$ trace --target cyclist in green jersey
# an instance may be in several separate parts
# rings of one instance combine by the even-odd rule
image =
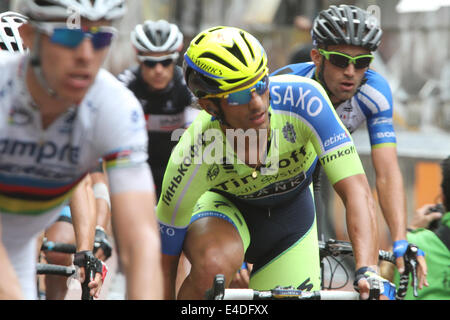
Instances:
[[[202,299],[217,273],[224,274],[228,285],[244,260],[253,264],[250,287],[257,289],[271,289],[278,285],[287,286],[292,285],[304,290],[320,290],[320,267],[314,203],[311,187],[312,174],[317,162],[321,163],[330,181],[346,206],[349,235],[355,250],[357,280],[354,285],[366,299],[370,290],[368,278],[374,279],[388,297],[392,291],[391,284],[376,274],[378,240],[373,198],[359,158],[350,135],[337,116],[323,88],[315,81],[293,75],[268,77],[267,56],[259,41],[247,32],[237,28],[220,26],[203,31],[193,39],[184,57],[184,71],[186,83],[197,98],[203,110],[183,135],[172,153],[164,178],[162,192],[158,203],[157,212],[162,240],[163,262],[166,298],[175,298],[175,282],[178,260],[182,250],[193,267],[178,293],[178,299]]]

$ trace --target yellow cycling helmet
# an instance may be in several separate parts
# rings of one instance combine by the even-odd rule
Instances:
[[[257,39],[246,31],[234,27],[218,26],[206,30],[198,34],[191,42],[184,56],[184,69],[186,82],[191,91],[199,98],[212,95],[212,96],[230,92],[239,87],[246,87],[259,80],[267,71],[267,56],[265,50]]]

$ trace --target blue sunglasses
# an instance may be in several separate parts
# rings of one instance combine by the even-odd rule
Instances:
[[[68,28],[65,24],[40,23],[37,27],[50,36],[50,40],[52,43],[64,46],[73,49],[79,46],[86,36],[90,39],[95,50],[99,50],[109,46],[116,32],[115,28],[106,26],[94,27],[87,29]]]
[[[251,101],[252,97],[252,92],[255,91],[259,95],[264,94],[267,90],[269,86],[269,78],[267,74],[261,79],[256,84],[249,88],[235,92],[230,93],[223,97],[227,99],[228,104],[233,105],[240,105],[247,104]]]

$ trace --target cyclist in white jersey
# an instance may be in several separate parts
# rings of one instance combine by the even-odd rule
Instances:
[[[10,12],[4,12],[0,14],[0,51],[4,50],[11,52],[24,52],[24,47],[20,36],[19,29],[20,26],[27,21],[26,17],[18,13],[9,11]],[[8,255],[1,241],[0,242],[0,300],[11,299],[20,299],[22,296],[19,281],[9,260]],[[0,219],[0,240],[2,235],[1,230],[1,216]]]
[[[151,172],[147,164],[147,138],[141,106],[130,91],[123,87],[110,73],[100,68],[106,56],[109,45],[116,31],[110,25],[110,21],[121,17],[126,9],[124,1],[106,2],[100,1],[86,2],[54,0],[48,1],[24,0],[19,3],[20,12],[28,16],[31,22],[20,27],[21,36],[30,53],[23,55],[0,53],[0,199],[3,244],[20,282],[23,298],[36,299],[35,276],[36,250],[36,236],[56,220],[78,182],[103,158],[106,164],[111,191],[111,204],[114,209],[113,226],[127,283],[127,297],[131,299],[154,299],[162,297],[162,286],[159,247],[160,242],[153,213],[155,201]],[[74,225],[77,237],[77,251],[74,263],[83,267],[86,258],[92,255],[94,228],[74,216]],[[91,295],[97,295],[102,278],[97,273],[95,281],[90,283]],[[76,13],[79,25],[69,24]]]
[[[72,196],[70,201],[70,205],[65,206],[56,222],[51,225],[42,235],[49,241],[60,243],[76,244],[74,229],[72,225],[71,210],[81,210],[82,214],[90,212],[90,217],[95,217],[97,225],[95,229],[95,243],[93,252],[95,256],[105,262],[111,256],[112,248],[105,229],[109,229],[110,219],[110,201],[109,192],[103,166],[103,162],[99,160],[99,166],[79,183]],[[22,24],[27,22],[27,18],[19,13],[13,12],[0,13],[0,45],[1,49],[11,52],[17,52],[22,53],[26,51],[20,36],[19,28]],[[66,278],[56,275],[45,275],[45,298],[48,300],[64,299],[68,289]],[[73,261],[73,255],[51,251],[45,252],[45,259],[47,263],[67,266],[71,266]],[[39,247],[41,241],[37,241]]]
[[[333,5],[327,9],[320,12],[314,21],[311,33],[314,47],[311,51],[312,63],[291,64],[276,71],[272,75],[289,74],[294,74],[314,79],[322,84],[327,92],[334,107],[342,122],[351,134],[366,121],[372,149],[372,160],[376,175],[376,188],[381,208],[394,242],[394,253],[397,258],[397,265],[401,273],[404,267],[403,256],[409,244],[406,238],[406,201],[401,173],[397,157],[395,132],[393,126],[393,106],[391,90],[387,81],[376,71],[368,68],[373,58],[371,52],[377,50],[381,40],[382,30],[376,17],[355,6],[342,5],[338,7]],[[427,284],[425,258],[418,256],[419,263],[420,287]],[[318,211],[319,220],[326,218],[321,216],[323,209]]]

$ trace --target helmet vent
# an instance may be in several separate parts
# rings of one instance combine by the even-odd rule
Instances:
[[[11,28],[7,27],[5,27],[4,30],[7,35],[11,37],[14,36],[12,31]]]
[[[48,1],[44,0],[37,0],[36,3],[37,5],[42,6],[52,6],[53,4]]]
[[[195,42],[196,45],[198,45],[205,36],[206,35],[201,35]]]
[[[250,52],[253,59],[255,58],[254,52],[253,51],[244,34],[245,33],[240,32],[240,33],[248,48]]]
[[[208,32],[213,32],[217,30],[223,29],[223,27],[217,27],[215,28],[209,29]]]
[[[261,59],[260,63],[257,69],[255,70],[260,70],[263,66],[264,65],[264,61],[265,60]]]
[[[247,63],[241,51],[237,45],[235,42],[231,48],[227,47],[225,48],[232,54],[237,58],[246,66],[247,66]]]
[[[231,79],[223,80],[226,82],[231,84],[234,83],[238,82],[247,78],[239,78],[237,79]]]
[[[216,55],[209,52],[205,52],[198,57],[201,58],[208,58],[217,62],[230,69],[234,71],[235,71],[239,70],[237,69],[233,66],[221,58]]]

